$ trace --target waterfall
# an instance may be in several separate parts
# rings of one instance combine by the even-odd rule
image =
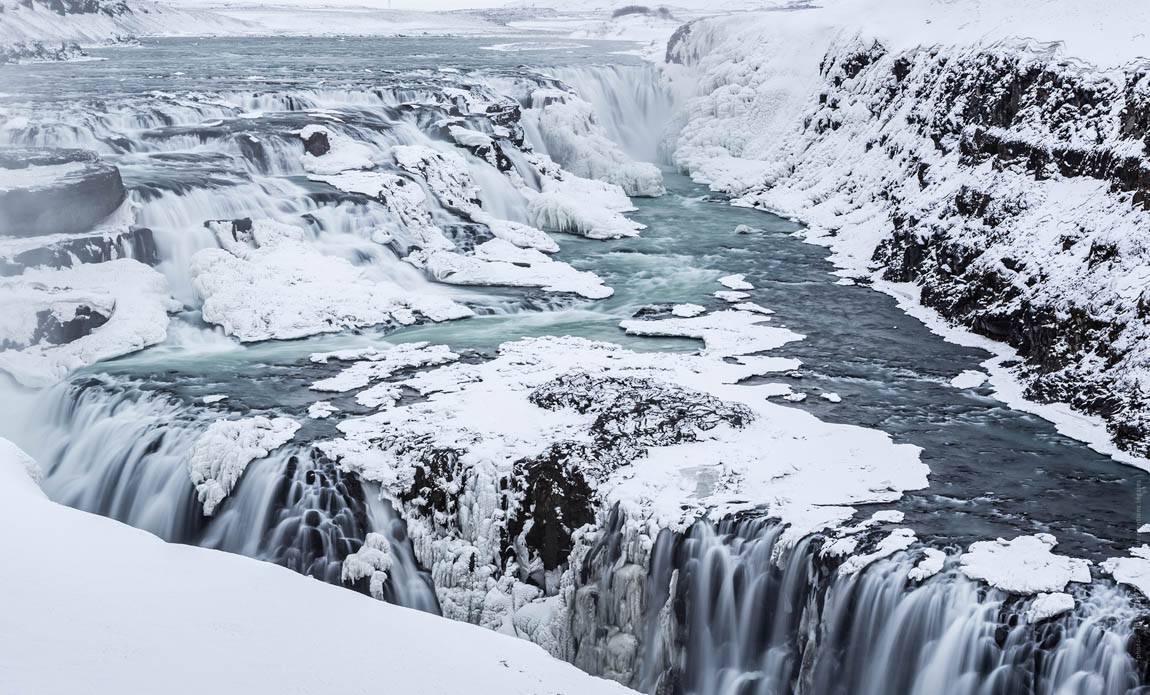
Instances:
[[[651,66],[602,65],[598,66],[576,66],[549,70],[551,74],[574,89],[581,97],[593,105],[600,124],[612,140],[620,145],[628,155],[637,160],[647,162],[657,162],[664,158],[661,149],[673,117],[676,101],[673,90],[665,82],[658,68]]]
[[[153,533],[167,541],[199,545],[269,561],[333,584],[340,584],[343,559],[359,549],[369,531],[386,533],[398,562],[393,566],[389,599],[398,604],[430,612],[439,612],[428,574],[417,566],[403,523],[385,502],[378,501],[379,489],[366,491],[356,476],[345,473],[307,446],[290,444],[250,463],[232,494],[211,518],[203,515],[187,470],[187,453],[195,439],[223,413],[195,407],[169,393],[131,381],[99,377],[62,384],[25,402],[9,403],[1,433],[34,454],[45,472],[41,487],[55,501],[118,520]]]
[[[381,245],[379,232],[404,226],[393,213],[362,195],[350,195],[309,180],[299,130],[318,123],[344,141],[357,143],[382,170],[394,170],[392,148],[401,144],[443,148],[443,119],[481,131],[491,129],[487,114],[473,114],[433,80],[426,84],[400,82],[389,87],[301,90],[282,92],[232,92],[184,96],[152,94],[140,104],[137,100],[104,102],[98,111],[81,104],[56,103],[28,105],[27,125],[0,130],[0,146],[79,147],[96,151],[120,169],[135,212],[135,224],[151,229],[158,256],[158,270],[166,276],[173,296],[190,308],[200,305],[190,277],[191,258],[201,250],[218,247],[218,240],[205,225],[208,221],[265,218],[301,228],[309,242],[324,254],[343,258],[364,269],[373,279],[389,282],[414,295],[454,294],[399,258],[407,252],[398,241]],[[484,207],[502,219],[527,222],[527,200],[493,164],[453,146],[467,161],[470,175],[481,186]],[[459,216],[443,210],[434,194],[426,200],[438,222],[459,222]]]
[[[686,534],[661,533],[655,542],[646,591],[642,662],[633,684],[645,693],[697,695],[774,695],[787,692],[808,695],[949,695],[1024,694],[1028,695],[1111,694],[1139,692],[1139,667],[1127,652],[1138,611],[1123,590],[1102,583],[1077,591],[1078,607],[1072,614],[1031,625],[1024,617],[1031,600],[981,586],[963,577],[954,566],[919,586],[906,578],[915,561],[908,552],[877,562],[859,574],[839,575],[818,554],[822,538],[810,536],[793,547],[780,546],[783,527],[767,519],[698,521]]]
[[[1030,600],[987,588],[963,577],[952,560],[942,573],[918,585],[906,579],[914,553],[901,553],[844,576],[820,553],[825,539],[812,535],[791,546],[783,542],[783,527],[769,519],[700,520],[684,533],[663,528],[652,540],[617,508],[610,513],[587,556],[573,561],[574,597],[563,618],[572,643],[559,645],[578,666],[655,695],[1113,695],[1138,693],[1146,665],[1130,656],[1139,614],[1125,591],[1104,583],[1077,590],[1075,612],[1033,625],[1025,619]],[[218,245],[205,221],[254,217],[294,225],[323,253],[349,260],[372,277],[423,293],[444,292],[372,235],[397,223],[383,207],[309,182],[295,130],[317,122],[383,156],[393,145],[443,146],[443,122],[461,123],[483,134],[492,124],[466,109],[466,95],[445,96],[432,85],[409,83],[386,88],[221,94],[204,99],[157,98],[146,105],[112,104],[104,114],[62,109],[41,126],[3,131],[10,144],[73,145],[97,150],[122,167],[141,224],[152,228],[163,271],[178,299],[193,307],[196,301],[188,269],[193,254]],[[26,448],[44,467],[43,488],[57,502],[128,523],[172,542],[194,544],[273,562],[332,584],[342,584],[341,567],[372,533],[385,537],[391,562],[382,597],[391,602],[435,614],[441,611],[432,577],[418,563],[401,509],[310,447],[307,435],[249,464],[235,489],[212,517],[203,514],[187,472],[187,452],[212,421],[244,414],[198,406],[170,385],[83,374],[35,396],[15,395],[0,407],[0,433]],[[656,162],[680,98],[652,66],[598,66],[554,69],[551,73],[590,103],[606,136],[640,162]],[[507,147],[499,167],[472,152],[460,154],[478,188],[484,211],[509,221],[528,222],[527,195],[500,169],[503,164],[531,190],[544,183],[530,153]],[[171,332],[168,347],[206,352],[235,349],[233,341],[199,325],[193,309],[187,322]],[[511,311],[511,302],[493,293],[487,311]],[[448,220],[452,213],[429,199],[436,220]],[[534,302],[562,306],[566,299],[551,296]]]

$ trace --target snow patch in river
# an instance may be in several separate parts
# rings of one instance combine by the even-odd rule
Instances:
[[[1051,551],[1057,542],[1055,537],[1049,534],[1038,534],[1031,536],[1023,535],[1010,540],[1000,539],[973,543],[960,559],[960,569],[968,578],[984,581],[1007,592],[1019,594],[1033,594],[1041,592],[1062,592],[1069,583],[1087,583],[1091,581],[1090,564],[1087,560],[1056,555]]]

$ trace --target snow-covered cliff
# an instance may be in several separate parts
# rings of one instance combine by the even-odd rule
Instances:
[[[1023,358],[1017,365],[1000,356],[994,366],[1020,380],[1028,398],[1041,402],[1068,402],[1078,411],[1103,417],[1110,437],[1133,457],[1150,453],[1150,72],[1145,35],[1149,9],[1139,2],[1112,2],[1104,10],[1057,0],[1030,0],[1014,3],[845,0],[829,7],[701,20],[682,28],[670,43],[666,59],[698,82],[698,96],[690,102],[674,152],[677,164],[743,204],[772,210],[810,224],[809,239],[831,246],[844,275],[866,279],[929,308],[976,333],[1007,343]]]

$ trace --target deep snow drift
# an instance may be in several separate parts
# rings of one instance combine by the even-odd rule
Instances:
[[[675,162],[741,204],[769,209],[810,224],[808,239],[831,246],[844,276],[869,279],[985,336],[1005,342],[1025,359],[1009,369],[1006,356],[993,362],[997,389],[1015,405],[1007,375],[1022,381],[1031,400],[1068,402],[1080,411],[1105,418],[1107,432],[1136,464],[1150,451],[1150,258],[1143,231],[1149,226],[1147,177],[1150,142],[1144,36],[1148,9],[1139,2],[1109,2],[1104,10],[1067,2],[968,3],[843,1],[822,8],[702,20],[685,27],[671,42],[667,58],[697,82],[700,96],[690,102],[675,147]],[[1079,436],[1107,439],[1068,413],[1056,418]]]

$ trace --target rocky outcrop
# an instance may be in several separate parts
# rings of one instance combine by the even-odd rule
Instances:
[[[153,235],[150,229],[142,227],[130,227],[126,229],[83,235],[49,237],[44,239],[44,243],[31,246],[24,244],[0,244],[0,276],[18,275],[28,268],[36,267],[65,268],[75,264],[100,263],[121,258],[130,258],[148,265],[156,265],[159,261]]]
[[[879,75],[861,76],[868,69],[881,74],[886,94],[866,96],[875,118],[889,118],[913,100],[924,105],[906,123],[929,147],[919,152],[879,138],[877,142],[926,195],[948,186],[954,190],[924,209],[921,199],[893,185],[877,194],[890,200],[892,233],[875,251],[874,260],[884,265],[885,279],[919,283],[922,303],[978,333],[1011,344],[1026,361],[1020,369],[1029,397],[1042,402],[1060,401],[1105,418],[1117,444],[1135,453],[1150,455],[1150,391],[1136,375],[1149,364],[1143,342],[1150,336],[1150,289],[1115,292],[1106,285],[1123,284],[1148,260],[1138,232],[1150,207],[1150,134],[1146,124],[1146,71],[1128,70],[1121,81],[1109,79],[1092,70],[1024,52],[977,50],[944,62],[924,50],[892,58],[871,51],[836,57],[825,66],[828,104],[852,102],[878,81]],[[1107,208],[1107,215],[1093,219],[1066,211],[1071,219],[1059,236],[1038,249],[1019,242],[1034,233],[1033,210],[1052,204],[1043,182],[1078,182],[1095,187],[1094,202]],[[932,168],[940,158],[953,159],[964,182],[956,188]]]
[[[102,161],[93,153],[81,150],[57,149],[10,149],[0,154],[0,234],[23,237],[56,234],[74,234],[87,231],[116,210],[125,201],[126,193],[118,168]]]
[[[7,46],[0,46],[0,64],[49,62],[73,60],[83,57],[85,53],[78,44],[70,42],[48,43],[35,41],[25,43],[23,42]]]

